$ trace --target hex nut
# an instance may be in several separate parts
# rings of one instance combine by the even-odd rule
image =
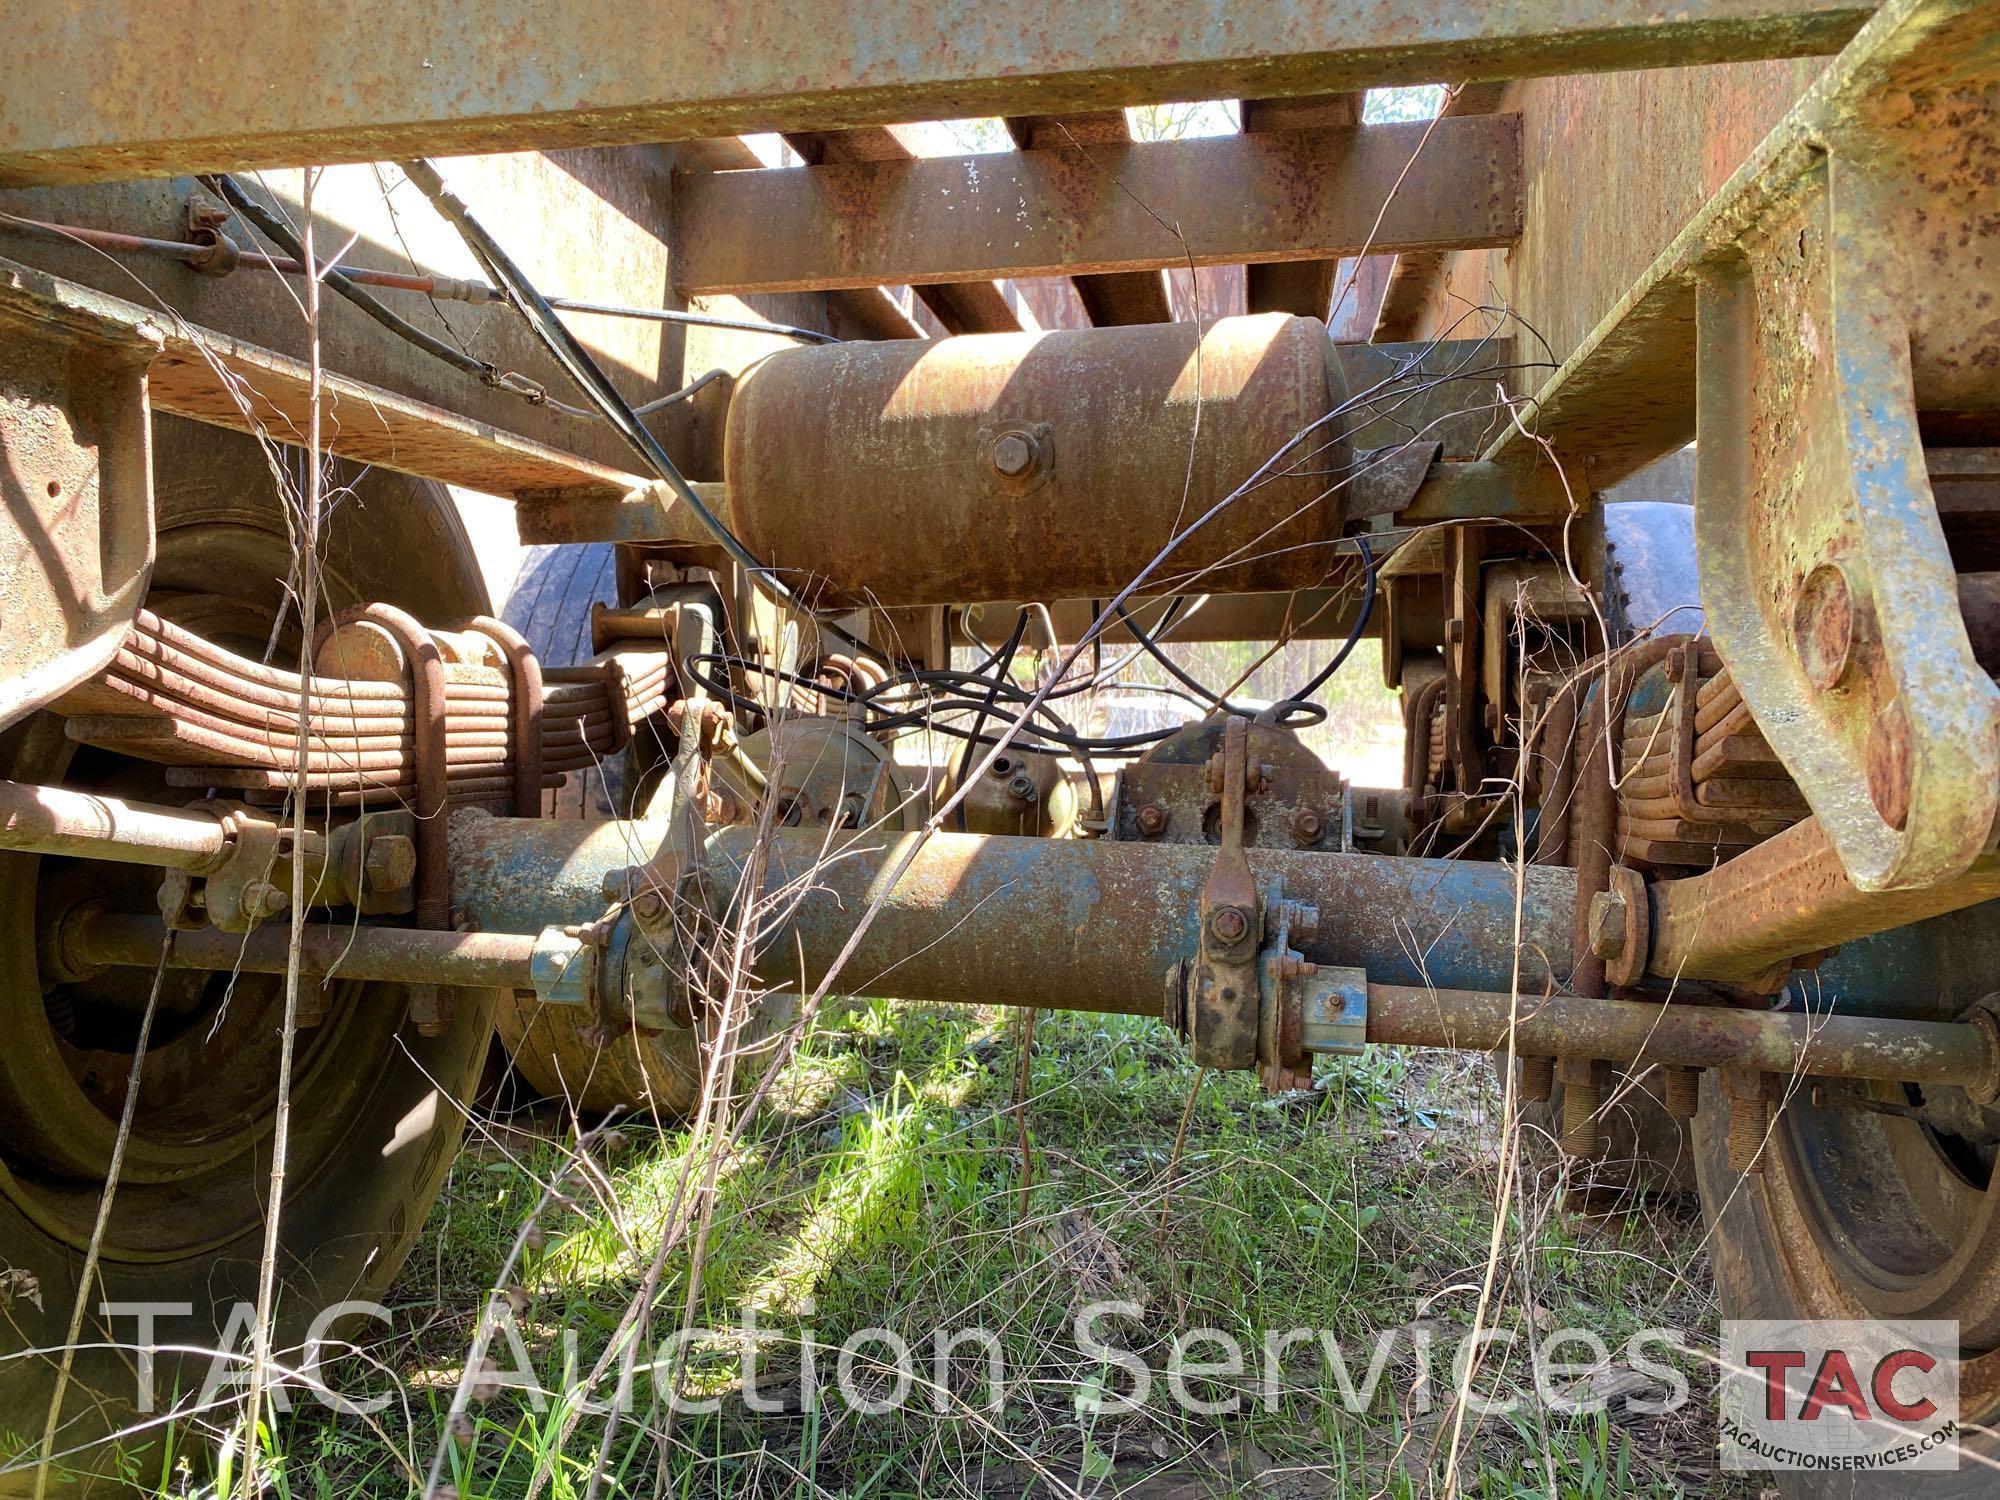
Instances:
[[[1010,431],[1000,434],[993,442],[990,453],[990,461],[995,471],[1003,477],[1018,478],[1028,473],[1035,465],[1037,454],[1035,442],[1024,433]]]
[[[1170,813],[1166,807],[1157,803],[1147,803],[1138,809],[1136,821],[1138,829],[1142,836],[1149,838],[1157,838],[1165,833],[1170,823]]]
[[[1218,909],[1211,914],[1208,925],[1210,935],[1217,941],[1226,944],[1232,944],[1242,940],[1248,931],[1248,917],[1240,907],[1226,906]]]
[[[1292,823],[1292,834],[1295,842],[1301,846],[1317,843],[1323,834],[1323,823],[1319,814],[1311,809],[1302,809],[1294,815]]]

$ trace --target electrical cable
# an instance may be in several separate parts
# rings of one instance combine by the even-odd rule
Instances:
[[[654,436],[641,422],[595,361],[515,263],[449,188],[429,160],[416,159],[400,163],[401,169],[455,228],[496,286],[500,287],[556,360],[679,501],[691,511],[731,558],[751,575],[780,606],[817,620],[820,628],[869,658],[893,667],[889,657],[819,617],[769,566],[757,559],[702,500]]]

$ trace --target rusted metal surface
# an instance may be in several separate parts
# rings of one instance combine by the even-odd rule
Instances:
[[[132,379],[144,373],[153,409],[241,431],[262,431],[280,442],[304,443],[311,372],[303,361],[173,320],[149,308],[0,260],[0,293],[14,304],[61,310],[71,320],[124,331],[119,336],[136,352],[147,346]],[[322,375],[322,401],[336,419],[326,423],[325,448],[338,456],[512,497],[552,491],[619,497],[640,484],[638,478],[450,412],[328,372]]]
[[[286,790],[297,781],[299,675],[249,661],[142,609],[109,668],[58,698],[68,738],[167,765],[169,785]],[[321,657],[310,697],[306,786],[340,801],[414,791],[415,718],[394,647],[380,660],[345,633]],[[664,707],[670,671],[666,651],[623,646],[596,663],[554,674],[542,694],[539,717],[540,777],[583,768],[622,747],[631,725]],[[444,762],[452,801],[505,804],[520,793],[517,747],[524,710],[507,673],[492,661],[454,659],[445,668]]]
[[[1637,1069],[1656,1064],[1708,1067],[1738,1066],[1772,1074],[1887,1079],[1981,1089],[2000,1085],[2000,1053],[1993,1031],[1981,1025],[1749,1011],[1734,1008],[1555,996],[1535,997],[1370,983],[1368,1037],[1370,1043],[1493,1050],[1506,1046],[1512,1014],[1515,1053],[1616,1061]]]
[[[302,972],[308,976],[483,989],[530,988],[534,935],[511,933],[455,933],[331,923],[303,927]],[[152,967],[160,961],[167,929],[158,917],[120,914],[85,906],[64,922],[59,939],[66,964],[80,973],[103,965]],[[289,929],[279,924],[242,935],[210,928],[176,933],[170,967],[281,974],[286,971]]]
[[[228,853],[229,835],[222,821],[202,810],[187,811],[130,802],[120,798],[0,780],[0,849],[39,854],[94,858],[153,865],[199,873],[215,867]]]
[[[1250,314],[1277,312],[1328,319],[1336,277],[1341,267],[1338,258],[1308,261],[1253,264],[1246,267],[1245,306]],[[1355,128],[1362,123],[1363,92],[1351,92],[1291,99],[1244,99],[1240,105],[1240,129],[1246,134]]]
[[[1817,820],[1806,820],[1707,873],[1657,885],[1653,891],[1653,939],[1647,967],[1657,977],[1755,982],[1788,960],[1858,938],[2000,897],[2000,862],[1987,856],[1953,879],[1920,889],[1867,891],[1856,886]]]
[[[1155,576],[1218,592],[1315,584],[1341,566],[1330,545],[1340,535],[1343,449],[1335,422],[1299,439],[1344,396],[1321,323],[1277,317],[957,339],[932,345],[831,346],[773,355],[739,380],[725,441],[729,524],[766,561],[883,605],[1108,596],[1140,573],[1172,536],[1176,518],[1197,519],[1269,465],[1270,474],[1173,552]],[[1189,447],[1198,399],[1202,441]]]
[[[1302,132],[1144,143],[1089,152],[1071,148],[688,176],[677,191],[678,283],[689,293],[795,290],[1147,270],[1177,265],[1323,259],[1363,249],[1450,248],[1508,243],[1521,229],[1518,121],[1507,115],[1454,121],[1425,138],[1423,125],[1378,125],[1341,132]]]
[[[1637,685],[1620,728],[1617,847],[1620,858],[1652,870],[1681,873],[1710,868],[1808,816],[1810,809],[1747,711],[1730,673],[1705,642],[1677,647]]]
[[[1736,209],[1734,248],[1698,262],[1696,305],[1700,357],[1696,535],[1711,632],[1743,696],[1861,888],[1924,886],[1959,874],[1986,849],[2000,799],[2000,691],[1974,657],[1958,604],[1955,567],[1927,477],[1923,429],[1962,432],[2000,424],[2000,385],[1991,372],[1992,269],[1963,249],[2000,219],[2000,49],[1988,7],[1937,4],[1897,6],[1877,19],[1802,107],[1815,135],[1794,145],[1793,180],[1749,192]],[[1906,103],[1890,114],[1878,98],[1892,88]]]
[[[870,4],[756,0],[731,11],[726,41],[679,15],[623,0],[568,12],[561,27],[521,0],[476,0],[408,46],[408,14],[386,0],[359,0],[329,29],[318,16],[273,6],[232,16],[232,67],[189,92],[154,89],[145,68],[213,18],[187,0],[78,17],[43,15],[22,21],[0,75],[9,117],[0,126],[0,182],[79,181],[318,161],[375,161],[415,151],[449,154],[699,138],[768,130],[834,129],[928,118],[1070,112],[1203,97],[1268,98],[1449,78],[1507,78],[1833,51],[1853,33],[1867,9],[1823,0],[1702,0],[1668,10],[1632,0],[1555,0],[1509,9],[1327,0],[1260,0],[1221,11],[1195,0],[1175,0],[1125,14],[1075,7],[1040,16],[1028,27],[1010,10],[920,9],[901,15],[886,45],[883,14]],[[319,80],[302,98],[298,78]],[[496,55],[522,65],[495,69]]]
[[[525,638],[506,622],[481,615],[468,621],[465,628],[491,638],[507,660],[509,681],[510,753],[513,763],[513,814],[522,817],[536,817],[541,812],[543,785],[543,728],[544,690],[540,664]],[[628,719],[620,728],[629,735],[632,726]]]
[[[990,281],[912,287],[916,295],[950,334],[1021,331],[1022,324],[998,283]],[[873,127],[851,130],[827,132],[786,132],[783,138],[807,165],[816,166],[832,162],[908,161],[915,155],[889,127]]]
[[[1593,951],[1589,940],[1590,908],[1594,898],[1610,886],[1616,823],[1612,728],[1622,720],[1626,698],[1636,680],[1686,639],[1681,637],[1664,637],[1611,654],[1588,691],[1570,834],[1570,864],[1575,867],[1576,895],[1571,932],[1572,971],[1569,985],[1574,994],[1589,997],[1605,995],[1607,980],[1604,959]]]
[[[1968,197],[1995,191],[1975,163],[1984,153],[1977,136],[1991,129],[1992,104],[1971,102],[1980,89],[1991,90],[1993,27],[1979,0],[1895,0],[1879,12],[1618,299],[1566,299],[1571,310],[1593,303],[1606,310],[1538,394],[1535,430],[1596,487],[1605,487],[1692,440],[1695,434],[1695,287],[1703,269],[1741,253],[1743,237],[1769,212],[1775,229],[1797,185],[1816,195],[1823,186],[1823,143],[1840,141],[1894,175],[1908,171],[1931,199],[1927,207],[1911,196],[1880,218],[1891,236],[1921,224],[1964,223]],[[1963,346],[1950,353],[1951,332],[1983,327],[1983,319],[1962,317],[1948,306],[1979,273],[1976,256],[1965,256],[1935,283],[1921,275],[1905,311],[1916,323],[1913,350],[1921,370],[1931,347],[1957,367],[1961,384],[1972,369]],[[1746,117],[1704,152],[1702,166],[1729,163],[1728,144],[1757,137],[1768,101],[1760,97],[1712,100]],[[1592,246],[1602,214],[1536,216]],[[1525,463],[1543,452],[1510,431],[1491,455]],[[1582,256],[1547,256],[1549,285],[1564,289]],[[1951,261],[1942,240],[1923,247],[1913,241],[1908,252],[1929,267]],[[1563,296],[1548,296],[1523,309],[1530,316],[1565,305]],[[1548,172],[1574,175],[1574,165],[1556,156]],[[1891,100],[1911,100],[1917,106],[1895,119]],[[1560,330],[1551,336],[1558,351],[1571,343]],[[1955,150],[1968,167],[1961,172],[1949,166]],[[1935,170],[1916,167],[1928,151]]]
[[[1078,276],[1071,282],[1093,326],[1104,326],[1171,321],[1173,314],[1164,270]],[[1133,139],[1123,109],[1051,116],[1010,117],[1003,122],[1016,146],[1022,150],[1073,147],[1094,155],[1094,148],[1123,146]]]
[[[150,579],[154,559],[150,421],[146,374],[163,338],[156,324],[114,316],[68,287],[0,263],[0,619],[0,726],[8,725],[86,678],[110,658]]]
[[[1159,1015],[1162,974],[1195,953],[1199,896],[1215,854],[1212,847],[936,833],[886,899],[839,983],[844,992]],[[1500,864],[1250,848],[1248,862],[1259,882],[1280,878],[1287,896],[1319,907],[1319,932],[1302,950],[1314,962],[1361,967],[1391,983],[1456,983],[1479,988],[1506,987],[1512,971],[1516,870]],[[526,822],[466,810],[452,815],[451,838],[457,914],[486,930],[532,931],[598,917],[605,909],[604,883],[661,844],[665,824]],[[780,988],[814,984],[843,944],[910,835],[876,830],[844,842],[830,859],[825,830],[787,828],[772,837],[763,891],[785,915],[759,965],[764,978]],[[1540,993],[1566,963],[1574,880],[1566,869],[1530,868],[1522,886],[1522,985]],[[704,879],[719,901],[735,891],[756,835],[748,826],[721,829],[711,838]]]
[[[1321,761],[1290,729],[1254,724],[1247,730],[1251,779],[1243,807],[1242,842],[1251,847],[1340,850],[1347,847],[1348,788],[1341,775]],[[1220,799],[1210,784],[1208,765],[1223,739],[1223,722],[1213,716],[1150,748],[1143,757],[1119,771],[1108,836],[1113,838],[1218,844],[1223,836]]]

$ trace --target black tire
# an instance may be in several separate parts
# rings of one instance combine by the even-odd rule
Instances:
[[[702,1099],[706,1059],[700,1030],[622,1036],[605,1046],[576,1007],[546,1005],[531,994],[502,995],[495,1015],[499,1034],[518,1075],[534,1092],[592,1116],[635,1111],[674,1121],[692,1114]],[[525,559],[504,615],[548,667],[586,664],[593,656],[589,618],[593,602],[618,603],[615,548],[608,544],[536,547]],[[631,803],[643,781],[633,753],[645,742],[639,741],[590,771],[572,774],[547,800],[548,810],[556,817],[595,819],[634,815]],[[747,1080],[794,1013],[793,996],[765,996],[738,1033],[738,1078]],[[649,746],[656,759],[665,747]]]
[[[128,1153],[56,1444],[64,1470],[100,1476],[119,1458],[106,1438],[136,1422],[135,1320],[97,1317],[94,1304],[154,1302],[190,1308],[157,1323],[151,1343],[214,1348],[236,1303],[255,1302],[269,1177],[269,1107],[280,981],[243,975],[223,1004],[226,978],[169,970]],[[129,969],[74,983],[53,983],[35,941],[38,910],[79,882],[101,898],[143,909],[153,888],[137,867],[0,855],[0,1005],[6,1008],[4,1059],[0,1059],[0,1293],[10,1357],[0,1362],[0,1424],[16,1457],[0,1474],[0,1488],[29,1488],[56,1377],[54,1359],[21,1351],[62,1345],[132,1059],[115,1012],[143,1002],[153,974]],[[491,1030],[491,994],[460,991],[448,1033],[425,1039],[407,1021],[407,992],[393,985],[342,985],[323,1025],[300,1036],[281,1238],[282,1295],[275,1348],[296,1351],[316,1314],[341,1302],[379,1299],[412,1246],[454,1155]],[[155,487],[160,552],[151,599],[160,610],[256,653],[259,622],[268,630],[291,553],[269,468],[253,441],[208,427],[163,417],[156,422]],[[485,588],[447,491],[383,471],[343,470],[336,479],[352,486],[328,520],[324,598],[329,605],[387,599],[434,623],[486,610]],[[105,786],[163,801],[184,800],[152,768],[67,742],[55,714],[40,714],[0,735],[0,773],[21,780]],[[199,1391],[210,1360],[160,1354],[155,1379],[160,1398]],[[163,1433],[156,1425],[121,1445],[141,1479],[159,1463]],[[176,1437],[183,1451],[199,1442],[184,1425]]]
[[[1663,501],[1626,501],[1604,504],[1607,624],[1614,643],[1622,644],[1642,635],[1699,633],[1704,626],[1695,569],[1692,506]],[[1630,1086],[1616,1079],[1615,1101],[1601,1119],[1603,1151],[1577,1179],[1594,1196],[1622,1197],[1643,1191],[1678,1196],[1697,1191],[1692,1133],[1687,1122],[1674,1119],[1665,1109],[1664,1086],[1656,1069]],[[1525,1118],[1555,1138],[1560,1136],[1565,1090],[1558,1079],[1545,1106],[1531,1106]]]
[[[1995,1495],[2000,1438],[2000,1180],[1992,1149],[1906,1116],[1814,1102],[1809,1089],[1794,1089],[1769,1130],[1761,1172],[1742,1174],[1728,1166],[1726,1100],[1713,1074],[1704,1077],[1701,1110],[1694,1129],[1695,1157],[1720,1307],[1724,1318],[1947,1319],[1960,1323],[1960,1416],[1963,1456],[1958,1472],[1817,1475],[1780,1471],[1775,1486],[1798,1500],[1883,1500],[1912,1494],[1936,1500]],[[2000,986],[2000,903],[1988,904],[1842,946],[1820,971],[1794,983],[1815,1007],[1932,1020],[1952,1019]],[[1875,1098],[1899,1106],[1924,1097],[1923,1092],[1876,1086]],[[2000,1133],[2000,1112],[1973,1114],[1988,1141]]]

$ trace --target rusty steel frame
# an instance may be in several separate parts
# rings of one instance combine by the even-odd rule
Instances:
[[[1950,880],[1913,890],[1863,890],[1854,882],[1819,822],[1809,818],[1702,875],[1664,882],[1652,887],[1647,971],[1660,978],[1758,982],[1788,961],[1846,942],[2000,897],[2000,859],[1985,857]]]
[[[1445,121],[1230,136],[1090,148],[1066,147],[954,157],[833,162],[813,167],[678,176],[674,225],[677,283],[690,295],[847,288],[899,283],[985,282],[995,278],[1148,271],[1173,266],[1326,259],[1363,250],[1450,249],[1506,245],[1522,227],[1519,120],[1512,115],[1487,115]]]
[[[1879,12],[1545,388],[1535,404],[1538,437],[1600,488],[1698,435],[1696,537],[1710,630],[1746,701],[1838,850],[1848,875],[1861,889],[1925,886],[1961,875],[1987,846],[2000,798],[2000,691],[1975,661],[1958,607],[1954,572],[1926,471],[1923,439],[1976,441],[2000,420],[1990,364],[1991,267],[1975,248],[1999,211],[2000,28],[1984,0],[1894,0]],[[1509,432],[1488,455],[1501,461],[1537,462],[1543,448]]]
[[[1007,8],[919,4],[888,15],[865,0],[755,0],[735,6],[723,34],[675,9],[625,0],[564,9],[559,25],[526,0],[467,0],[412,37],[410,11],[395,0],[353,0],[335,12],[282,5],[242,6],[230,12],[231,64],[192,89],[160,88],[151,68],[217,20],[193,0],[17,16],[0,63],[0,184],[77,182],[285,165],[694,139],[760,131],[823,130],[972,115],[1055,114],[1197,98],[1272,98],[1448,79],[1496,79],[1826,53],[1841,47],[1868,13],[1856,0],[1688,0],[1665,10],[1652,0],[1545,0],[1510,6],[1460,6],[1428,0],[1250,0],[1226,7],[1186,0],[1131,7],[1054,7],[1027,26]]]

